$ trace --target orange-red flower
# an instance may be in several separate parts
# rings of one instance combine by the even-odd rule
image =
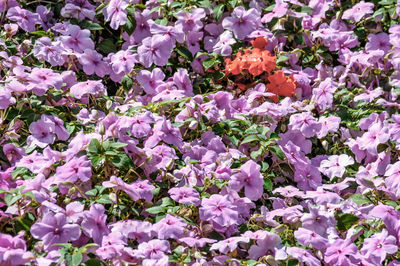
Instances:
[[[296,88],[296,82],[293,76],[289,76],[289,77],[285,76],[283,72],[282,71],[278,71],[268,77],[268,79],[270,83],[266,85],[268,91],[275,94],[279,96],[283,96],[290,97],[294,95],[294,92]],[[272,97],[272,99],[276,102],[278,101],[278,97]]]

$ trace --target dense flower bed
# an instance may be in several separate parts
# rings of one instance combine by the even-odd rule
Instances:
[[[0,0],[0,148],[0,265],[125,265],[362,265],[400,265],[400,24],[400,4],[394,0],[352,1],[316,0],[244,1],[97,0],[33,1]]]

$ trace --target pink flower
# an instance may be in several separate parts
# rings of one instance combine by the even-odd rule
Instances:
[[[216,194],[212,194],[210,198],[202,198],[202,207],[199,208],[200,219],[207,221],[213,222],[222,227],[226,227],[238,224],[238,213],[236,207],[232,202],[228,200],[228,196],[226,195],[224,196]]]
[[[325,257],[324,261],[330,265],[354,265],[358,263],[359,261],[360,260],[356,259],[357,251],[357,246],[349,239],[344,240],[342,239],[337,239],[337,240],[328,246],[326,251],[324,255],[325,255]]]
[[[258,200],[262,196],[263,192],[263,188],[264,182],[263,177],[260,172],[261,166],[251,160],[250,160],[243,164],[240,168],[240,172],[232,176],[229,185],[238,192],[243,186],[245,189],[245,196],[251,200]]]
[[[374,4],[372,3],[365,3],[363,0],[355,5],[350,9],[348,9],[343,13],[342,18],[343,19],[351,19],[355,21],[355,22],[359,22],[365,15],[374,13],[373,12]]]
[[[345,172],[347,166],[354,164],[354,159],[351,157],[345,154],[340,154],[342,155],[331,155],[327,160],[323,160],[320,165],[319,170],[325,175],[332,179],[335,177],[337,177],[341,178]]]
[[[110,21],[110,25],[112,29],[116,30],[118,29],[120,25],[125,25],[127,20],[127,15],[126,8],[128,7],[129,3],[128,1],[124,0],[111,0],[108,4],[107,9],[106,7],[103,11],[105,18],[106,21]]]

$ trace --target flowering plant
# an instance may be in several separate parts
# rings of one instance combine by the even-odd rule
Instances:
[[[218,1],[198,0],[182,1],[94,0],[35,1],[0,0],[0,100],[0,265],[332,265],[400,265],[400,103],[400,27],[397,22],[400,15],[400,4],[393,0],[380,1],[282,0],[277,1],[239,0]]]

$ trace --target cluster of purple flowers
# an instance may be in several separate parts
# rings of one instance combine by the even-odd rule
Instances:
[[[105,265],[277,265],[296,262],[308,265],[400,265],[400,26],[394,22],[400,15],[400,4],[393,1],[347,3],[330,0],[280,0],[269,6],[263,1],[227,1],[226,6],[208,1],[158,1],[112,0],[105,1],[69,0],[64,2],[34,1],[0,0],[0,17],[4,27],[0,31],[0,265],[36,265],[69,264],[73,258],[77,264],[93,261]],[[236,93],[222,71],[224,59],[237,53],[260,35],[268,40],[265,48],[275,57],[286,75],[293,75],[297,86],[295,96],[274,103],[262,77],[255,78],[246,90]]]

